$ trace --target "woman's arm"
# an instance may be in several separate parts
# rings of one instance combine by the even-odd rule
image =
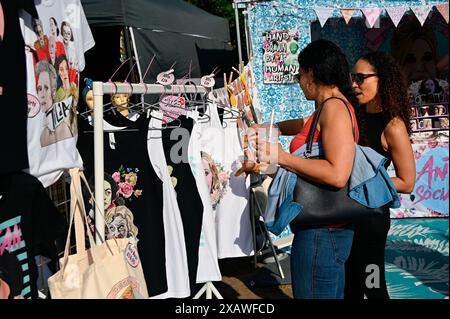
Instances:
[[[352,131],[352,123],[348,111],[341,101],[333,99],[326,102],[323,110],[320,116],[318,127],[321,132],[323,146],[325,155],[325,159],[304,159],[294,155],[282,151],[281,147],[278,148],[278,157],[279,165],[285,168],[316,182],[340,188],[344,187],[348,180],[352,170],[355,153],[355,144]]]
[[[392,180],[398,192],[403,193],[410,193],[414,190],[416,171],[414,155],[406,127],[403,121],[397,118],[394,118],[389,122],[384,131],[384,134],[388,148],[388,152],[390,153],[397,177],[392,177]]]

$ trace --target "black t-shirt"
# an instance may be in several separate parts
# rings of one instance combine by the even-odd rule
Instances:
[[[27,101],[25,45],[21,31],[19,20],[19,9],[25,9],[34,17],[38,17],[33,0],[22,0],[18,1],[0,0],[0,4],[2,7],[3,15],[0,19],[4,19],[4,34],[0,34],[0,107],[6,111],[0,118],[0,149],[4,150],[8,150],[7,156],[0,156],[0,174],[5,174],[21,170],[29,167],[27,149]]]
[[[193,174],[189,163],[188,152],[189,138],[193,128],[193,120],[180,115],[179,120],[181,121],[180,128],[167,128],[163,130],[162,135],[164,151],[167,164],[172,167],[172,172],[171,177],[176,179],[175,190],[177,194],[177,201],[182,220],[185,240],[191,291],[193,291],[196,281],[198,262],[198,257],[203,215],[203,204],[197,188],[195,178]],[[169,126],[176,126],[176,121],[168,124]],[[175,153],[177,158],[172,158]]]
[[[106,234],[115,237],[136,237],[138,241],[137,245],[150,297],[167,292],[167,284],[165,258],[165,239],[163,217],[163,193],[162,182],[154,171],[150,161],[147,149],[147,136],[149,120],[145,115],[141,116],[134,122],[127,119],[121,115],[105,117],[109,124],[119,127],[127,127],[125,132],[104,133],[104,158],[105,184],[110,186],[111,200],[106,199],[105,208],[114,208],[105,213]],[[78,147],[85,166],[85,175],[93,183],[94,166],[93,153],[93,127],[87,123],[86,119],[80,119]]]
[[[67,228],[65,219],[54,205],[40,182],[34,177],[25,173],[17,173],[0,176],[0,279],[10,287],[10,298],[21,296],[25,298],[37,298],[37,270],[34,255],[44,255],[56,261],[57,257],[55,243],[56,239],[66,236]]]
[[[365,112],[365,117],[366,133],[369,145],[367,145],[380,154],[387,158],[385,165],[386,169],[390,165],[391,161],[391,157],[389,153],[384,150],[382,145],[381,138],[383,132],[388,122],[386,118],[382,112],[376,113],[369,113]]]

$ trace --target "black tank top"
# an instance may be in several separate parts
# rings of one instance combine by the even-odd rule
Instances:
[[[365,118],[366,134],[368,141],[370,147],[388,159],[385,164],[386,169],[390,165],[391,161],[390,154],[384,150],[381,141],[381,137],[383,132],[385,128],[388,123],[388,121],[385,117],[382,112],[376,113],[369,113],[365,112]]]

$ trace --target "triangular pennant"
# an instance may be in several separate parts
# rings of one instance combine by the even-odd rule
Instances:
[[[361,10],[366,18],[366,20],[370,28],[372,28],[379,17],[383,10],[383,8],[378,8],[374,7],[372,8],[362,8]]]
[[[396,27],[397,27],[403,16],[408,10],[409,12],[409,7],[405,6],[400,6],[398,7],[387,7],[385,8],[389,16]]]
[[[435,6],[447,23],[449,22],[449,4],[442,4],[438,5],[435,5]]]
[[[353,15],[356,10],[357,9],[340,9],[342,15],[346,23],[347,24],[348,24]]]
[[[335,9],[336,8],[328,7],[314,7],[314,9],[321,25],[323,27],[328,19],[332,14]]]
[[[423,25],[429,14],[432,8],[432,5],[424,5],[422,6],[412,6],[410,7],[412,11],[413,11],[419,21],[421,25]]]

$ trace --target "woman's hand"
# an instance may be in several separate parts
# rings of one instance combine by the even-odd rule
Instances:
[[[257,144],[257,154],[258,162],[265,164],[266,174],[270,174],[274,173],[279,165],[280,159],[285,153],[280,143],[272,143],[267,141]]]
[[[243,173],[252,174],[259,174],[265,165],[261,164],[262,163],[257,163],[256,154],[250,150],[246,149],[244,152],[245,159],[241,164],[241,168],[240,168],[236,171],[235,176],[239,176],[243,174]]]
[[[247,135],[248,141],[250,145],[257,145],[258,143],[258,138],[260,137],[264,138],[269,135],[268,134],[270,130],[271,125],[268,123],[264,123],[260,124],[256,124],[252,125],[248,130],[247,128]],[[277,130],[278,130],[278,125],[276,124],[272,124],[272,131]],[[260,133],[263,136],[259,136]]]

